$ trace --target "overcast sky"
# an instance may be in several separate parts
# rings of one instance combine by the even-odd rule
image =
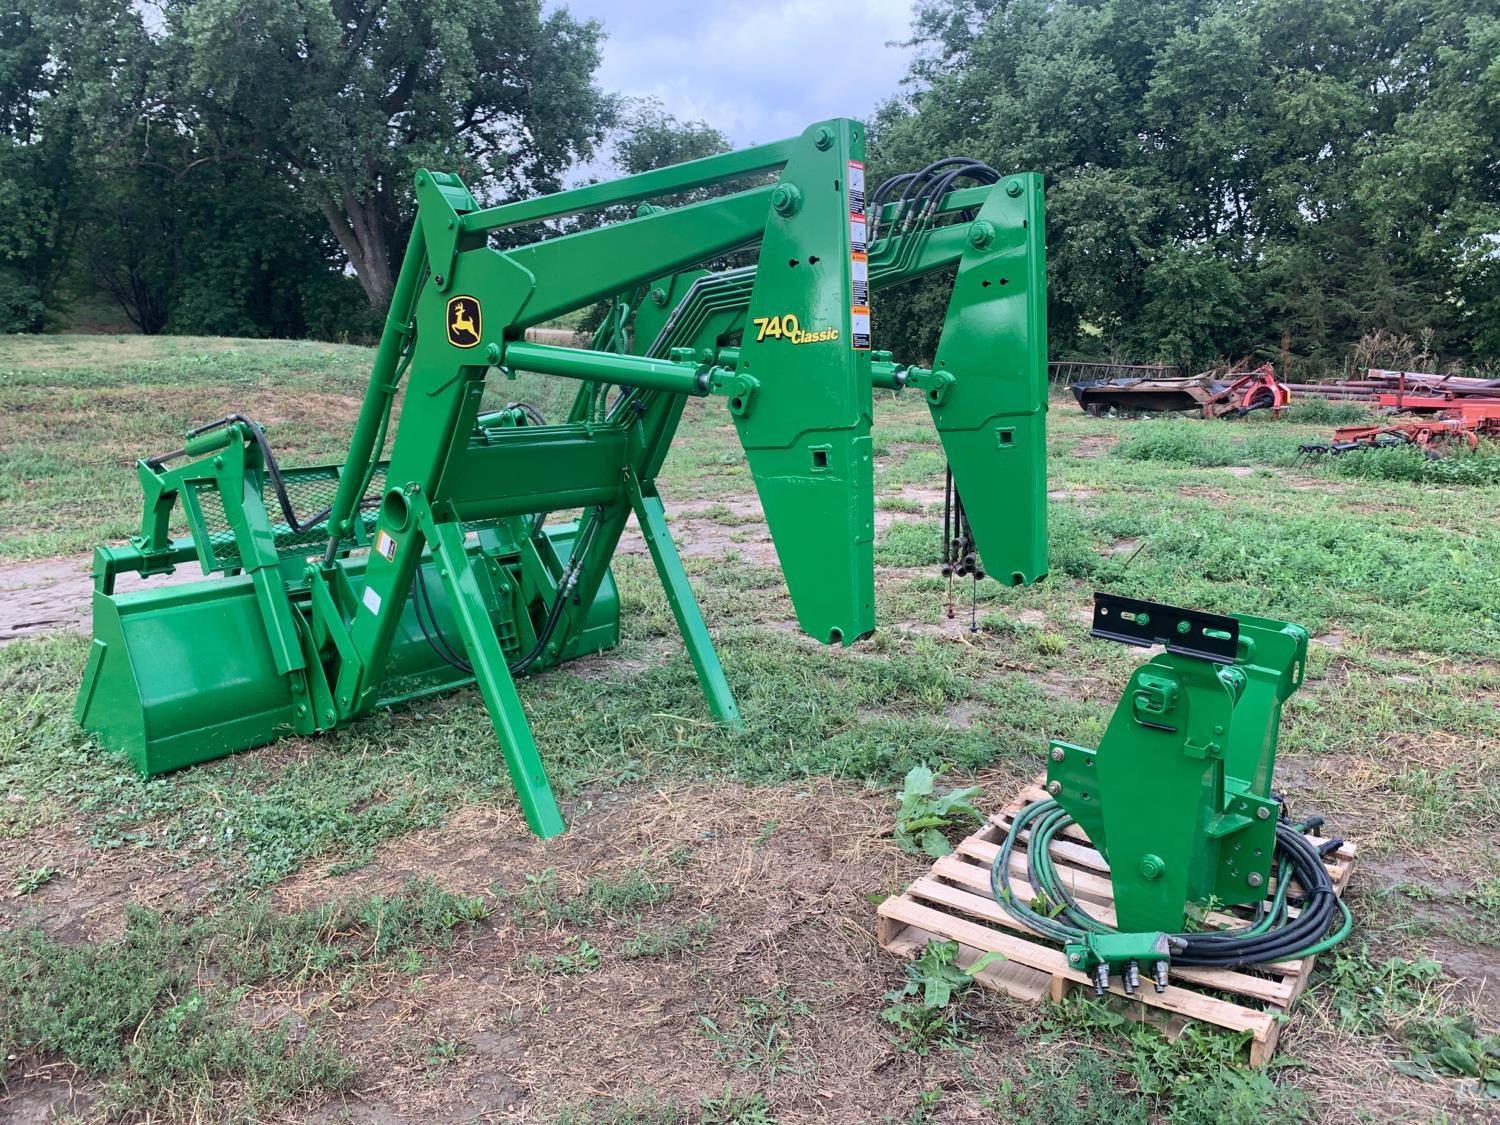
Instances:
[[[888,44],[909,38],[911,0],[866,0],[850,5],[820,0],[659,0],[631,3],[614,0],[561,0],[575,17],[597,19],[607,32],[598,80],[602,88],[637,97],[654,96],[680,120],[702,119],[723,131],[737,148],[800,133],[809,123],[835,116],[866,117],[878,103],[897,91],[911,52]]]

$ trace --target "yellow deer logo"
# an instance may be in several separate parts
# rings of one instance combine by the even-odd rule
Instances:
[[[479,302],[474,298],[467,296],[458,296],[449,300],[447,307],[448,318],[447,327],[448,341],[455,347],[466,348],[473,347],[481,342],[481,319]]]

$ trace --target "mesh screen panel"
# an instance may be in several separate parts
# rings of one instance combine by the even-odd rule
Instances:
[[[287,522],[269,474],[263,476],[261,500],[272,523],[278,555],[285,557],[307,554],[327,541],[327,513],[334,501],[338,487],[338,468],[333,465],[281,471],[288,501],[297,520],[305,525],[302,531],[295,531]],[[203,530],[212,549],[214,570],[234,569],[242,565],[241,555],[217,488],[210,483],[193,487],[203,521]],[[381,498],[385,489],[386,464],[377,465],[368,490],[360,505],[361,518],[366,533],[373,527]]]

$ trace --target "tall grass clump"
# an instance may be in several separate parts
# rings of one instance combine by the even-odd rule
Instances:
[[[1295,457],[1297,443],[1295,437],[1261,428],[1250,430],[1232,430],[1223,423],[1212,421],[1192,421],[1174,420],[1141,420],[1122,435],[1114,450],[1114,455],[1131,460],[1203,467],[1239,465],[1287,464]]]
[[[1132,428],[1122,435],[1114,450],[1115,455],[1129,460],[1159,462],[1206,467],[1226,466],[1235,463],[1235,449],[1228,435],[1199,423],[1176,420],[1142,420],[1132,424]]]
[[[1445,456],[1431,456],[1419,446],[1407,444],[1351,451],[1335,457],[1324,458],[1319,465],[1319,471],[1332,476],[1367,480],[1408,482],[1443,485],[1500,485],[1500,443],[1486,441],[1476,450],[1457,450]]]
[[[1375,417],[1364,403],[1356,401],[1343,401],[1317,397],[1295,396],[1283,416],[1294,422],[1310,424],[1343,425],[1368,423]]]

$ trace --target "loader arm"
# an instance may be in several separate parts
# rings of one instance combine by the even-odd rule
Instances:
[[[719,398],[744,450],[801,627],[821,642],[851,644],[875,628],[872,406],[875,387],[924,394],[991,571],[1020,584],[1045,574],[1045,301],[1040,177],[969,172],[982,186],[958,189],[954,177],[911,176],[900,200],[873,200],[864,189],[864,127],[834,119],[785,141],[498,207],[481,207],[456,176],[426,170],[416,176],[417,215],[348,453],[341,467],[279,471],[263,432],[243,418],[139,468],[149,499],[140,537],[99,553],[95,643],[78,702],[79,721],[152,773],[297,733],[332,730],[380,706],[475,681],[481,690],[531,829],[544,837],[564,827],[515,687],[515,677],[614,643],[617,611],[609,564],[629,516],[637,518],[714,717],[739,723],[729,685],[669,533],[656,480],[689,396]],[[871,292],[942,270],[955,271],[954,289],[932,367],[901,366],[873,347]],[[233,682],[254,714],[220,714],[232,691],[197,659],[189,708],[170,677],[182,669],[147,667],[142,646],[208,626],[237,652]],[[481,413],[486,381],[524,371],[579,383],[567,420],[548,425],[519,407]],[[608,299],[614,308],[588,349],[527,342],[525,328]],[[171,591],[114,594],[112,577],[125,569],[158,574],[193,556],[213,579]],[[558,234],[567,216],[633,204],[635,216]],[[720,184],[726,194],[670,209],[647,201]],[[758,253],[754,266],[714,271],[703,264],[747,248]],[[180,500],[191,539],[168,539],[169,516]]]

